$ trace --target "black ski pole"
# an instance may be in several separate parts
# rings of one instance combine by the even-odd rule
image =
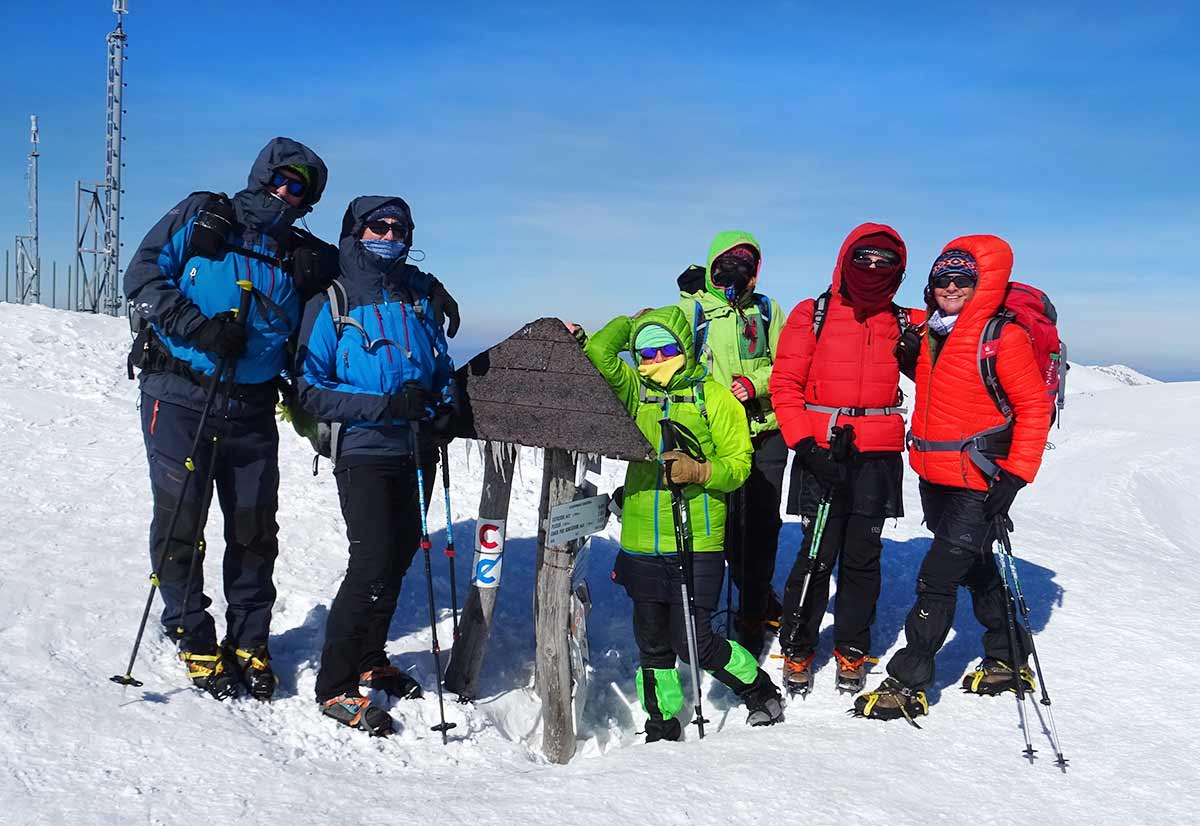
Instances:
[[[181,608],[181,620],[187,609],[193,589],[197,569],[202,571],[206,552],[206,541],[202,538],[211,507],[212,495],[207,493],[202,498],[203,503],[193,534],[187,576]],[[208,492],[212,490],[215,477],[221,431],[227,434],[229,427],[230,404],[236,376],[236,359],[229,359],[225,368],[224,383],[224,407],[222,427],[214,432],[211,438],[211,453],[203,491]],[[237,324],[244,326],[247,322],[253,291],[252,281],[238,281],[242,291],[236,315]],[[176,626],[176,633],[181,637],[186,631],[181,624]],[[214,381],[222,375],[214,371]]]
[[[1004,554],[994,555],[994,560],[1001,578],[1004,591],[1006,624],[1012,661],[1011,665],[1016,683],[1014,692],[1018,710],[1018,715],[1025,745],[1023,755],[1032,763],[1035,759],[1036,750],[1032,745],[1025,703],[1025,687],[1020,672],[1020,665],[1024,660],[1020,644],[1016,618],[1017,612],[1015,600],[1008,581],[1006,561],[1001,558]],[[996,538],[999,539],[1000,523],[1004,518],[1002,514],[996,520]]]
[[[431,647],[435,667],[436,687],[439,706],[440,723],[430,729],[441,733],[443,744],[448,743],[447,731],[457,725],[453,722],[447,723],[445,719],[440,652],[437,631],[437,621],[435,605],[431,558],[431,543],[428,531],[424,485],[424,476],[420,446],[420,429],[418,421],[411,421],[411,428],[413,443],[413,455],[416,473],[421,530],[420,547],[424,554],[425,568],[428,589],[428,602],[432,642]]]
[[[1004,556],[1004,560],[1011,577],[1017,605],[1026,630],[1030,653],[1041,693],[1040,704],[1046,708],[1052,747],[1056,758],[1056,764],[1065,772],[1068,762],[1063,754],[1053,717],[1051,702],[1037,651],[1030,619],[1030,609],[1023,595],[1017,572],[1016,559],[1013,553],[1007,525],[1002,517],[997,520],[997,530]]]
[[[445,508],[446,530],[446,546],[444,552],[448,560],[453,626],[452,639],[457,642],[459,635],[455,563],[456,556],[455,551],[450,493],[448,446],[444,444],[440,446],[440,456]]]
[[[704,725],[706,721],[703,715],[701,698],[702,686],[696,635],[696,616],[692,582],[692,539],[689,511],[682,487],[670,481],[670,468],[663,469],[671,494],[673,520],[679,561],[678,566],[680,578],[682,609],[685,614],[685,624],[686,638],[695,694],[694,713],[700,739],[704,738]],[[660,421],[664,452],[677,449],[676,424],[665,416]]]
[[[195,463],[193,457],[197,454],[206,423],[211,413],[216,395],[227,360],[219,357],[214,366],[214,372],[202,407],[197,429],[184,464],[187,471],[171,515],[163,544],[149,578],[151,584],[125,673],[112,676],[110,680],[121,685],[140,687],[144,684],[132,677],[132,669],[138,653],[155,595],[160,585],[160,573],[165,562],[180,514],[195,472]],[[247,281],[239,281],[238,285],[242,290],[239,301],[238,316],[244,320],[250,305],[252,285]]]

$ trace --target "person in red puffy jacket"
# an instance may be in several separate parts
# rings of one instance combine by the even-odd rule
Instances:
[[[984,658],[975,672],[964,677],[963,688],[971,693],[989,695],[1016,689],[1018,679],[1033,687],[1026,663],[1027,637],[1018,622],[1017,653],[1010,647],[1006,596],[992,550],[998,520],[1005,520],[1018,491],[1035,477],[1045,445],[1051,410],[1029,336],[1019,324],[1006,324],[997,343],[996,374],[1012,409],[1011,420],[999,411],[980,375],[980,343],[985,324],[1001,309],[1012,268],[1012,249],[995,235],[961,237],[949,243],[933,264],[925,294],[931,313],[916,365],[916,399],[909,437],[910,463],[919,476],[924,519],[935,538],[920,567],[916,587],[917,599],[905,622],[906,645],[887,663],[888,675],[876,691],[861,695],[854,704],[858,715],[880,719],[911,718],[929,711],[923,690],[933,682],[935,655],[948,635],[955,613],[958,586],[970,589],[975,616],[984,627]]]
[[[770,388],[782,434],[795,453],[787,512],[803,516],[806,536],[785,588],[780,638],[784,659],[784,679],[792,693],[805,693],[810,686],[812,664],[834,564],[840,565],[835,610],[835,657],[838,663],[839,687],[860,691],[870,657],[870,631],[881,586],[881,533],[884,519],[903,515],[901,484],[903,474],[904,422],[899,383],[902,333],[924,322],[924,311],[899,309],[892,301],[906,270],[906,247],[899,234],[888,225],[865,223],[855,228],[841,245],[830,290],[820,298],[803,301],[793,309],[782,332]],[[823,499],[830,503],[815,561],[809,559],[815,516]],[[811,568],[811,580],[801,605],[802,585]],[[839,449],[830,450],[836,432]]]

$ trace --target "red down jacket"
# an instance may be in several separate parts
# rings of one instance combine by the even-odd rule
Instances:
[[[842,270],[853,249],[869,236],[883,234],[892,237],[903,257],[904,247],[898,233],[888,225],[867,223],[855,228],[843,242],[833,273],[831,296],[819,339],[814,335],[813,320],[816,300],[807,298],[791,311],[780,337],[770,383],[771,396],[783,436],[790,448],[809,435],[827,447],[831,413],[810,409],[811,405],[842,408],[883,408],[899,406],[899,367],[894,351],[899,335],[899,322],[889,306],[860,320],[842,289]],[[855,444],[860,451],[903,451],[905,424],[901,413],[839,417],[839,424],[854,424]],[[905,310],[911,324],[922,324],[926,316],[921,310]]]
[[[985,430],[1003,425],[1005,420],[986,389],[979,372],[979,345],[985,324],[1001,307],[1013,265],[1013,253],[1007,242],[993,235],[957,237],[942,250],[961,249],[973,254],[980,274],[977,290],[933,358],[928,334],[923,341],[916,369],[916,396],[911,428],[914,437],[932,442],[961,440]],[[1004,327],[998,345],[996,366],[998,379],[1011,403],[1015,419],[1008,456],[996,464],[1028,482],[1033,481],[1041,462],[1050,421],[1050,407],[1046,404],[1045,385],[1037,367],[1029,335],[1018,325],[1012,322]],[[932,483],[986,491],[987,481],[965,451],[926,451],[910,446],[910,464],[920,477]]]

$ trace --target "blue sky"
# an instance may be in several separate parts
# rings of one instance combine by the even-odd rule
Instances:
[[[1016,277],[1043,286],[1056,301],[1073,359],[1090,363],[1124,362],[1162,378],[1200,378],[1200,352],[1193,333],[1200,300],[1194,253],[1200,232],[1200,57],[1200,15],[1192,5],[1023,4],[963,12],[965,4],[913,5],[891,12],[879,4],[738,3],[546,4],[535,3],[339,4],[312,2],[129,2],[128,31],[124,256],[159,216],[190,190],[238,190],[258,149],[275,134],[291,135],[315,148],[331,167],[331,183],[308,225],[325,238],[335,235],[347,201],[359,194],[401,194],[414,207],[417,246],[465,308],[457,355],[467,356],[536,317],[552,314],[594,326],[619,313],[674,300],[674,275],[703,256],[715,231],[738,228],[755,233],[765,249],[761,287],[787,308],[826,287],[840,241],[865,219],[891,223],[907,239],[911,267],[899,300],[918,304],[927,268],[946,240],[967,233],[998,233],[1015,247]],[[29,113],[38,113],[42,132],[42,256],[64,268],[72,257],[73,181],[102,175],[105,36],[114,22],[107,0],[5,4],[10,43],[0,57],[0,237],[7,248],[25,227],[24,179]]]

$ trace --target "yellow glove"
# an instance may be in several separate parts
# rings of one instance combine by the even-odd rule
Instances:
[[[704,485],[711,478],[712,469],[707,460],[697,461],[683,452],[677,450],[673,450],[662,454],[662,460],[666,463],[669,479],[672,483],[679,485],[693,484]]]

